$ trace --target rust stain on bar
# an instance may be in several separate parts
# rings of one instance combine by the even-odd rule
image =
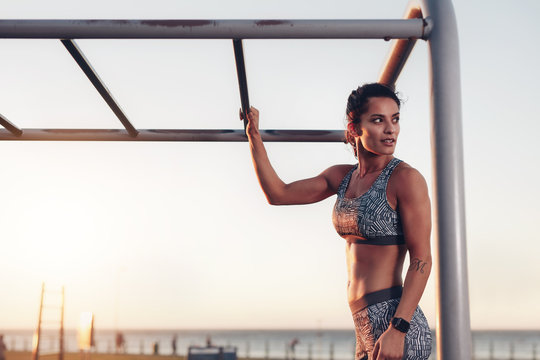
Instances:
[[[100,25],[104,23],[105,22],[111,22],[111,23],[124,25],[132,23],[132,21],[128,20],[105,20],[95,19],[92,19],[88,20],[69,20],[74,23],[78,23],[90,25],[95,24]]]
[[[289,21],[277,20],[260,20],[255,22],[255,24],[258,26],[268,26],[279,25],[283,25],[289,23]]]
[[[150,26],[171,27],[169,28],[178,27],[195,27],[208,26],[214,24],[214,21],[206,20],[143,20],[140,24]]]

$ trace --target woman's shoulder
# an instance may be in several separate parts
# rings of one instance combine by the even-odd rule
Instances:
[[[426,188],[427,186],[425,179],[421,173],[417,169],[413,167],[409,164],[403,161],[402,160],[394,170],[391,177],[390,181],[395,183],[397,189],[401,189],[422,188]]]
[[[357,165],[351,164],[338,164],[332,166],[328,168],[323,172],[327,174],[327,175],[341,179]]]
[[[328,183],[333,189],[337,190],[343,179],[356,165],[350,164],[338,164],[328,168],[322,173],[326,179]]]
[[[398,164],[393,172],[393,175],[394,173],[396,177],[403,177],[405,178],[410,177],[414,177],[418,176],[423,177],[421,173],[415,168],[406,162],[402,160],[400,160],[399,164]]]

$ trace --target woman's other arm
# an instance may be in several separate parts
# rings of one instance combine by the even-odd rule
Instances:
[[[272,166],[268,157],[266,150],[259,132],[259,111],[255,108],[251,106],[248,116],[248,122],[246,130],[249,141],[252,158],[256,174],[262,189],[269,203],[273,205],[306,204],[318,202],[336,193],[338,185],[346,171],[347,165],[340,165],[331,167],[314,177],[293,182],[288,184],[282,181]]]
[[[405,279],[403,292],[399,307],[396,312],[395,317],[401,317],[409,322],[421,298],[431,271],[432,262],[430,242],[431,228],[431,209],[427,186],[424,178],[415,168],[407,167],[402,170],[402,176],[398,179],[402,181],[399,187],[398,196],[398,210],[400,214],[406,245],[409,253],[410,263]]]
[[[401,220],[406,244],[410,258],[410,265],[405,278],[402,296],[394,317],[403,319],[410,322],[424,291],[431,269],[432,264],[430,243],[431,225],[431,210],[426,181],[421,174],[413,168],[407,166],[399,170],[396,177],[397,189],[398,209]],[[379,338],[374,349],[374,359],[402,359],[405,334],[398,331],[391,324],[387,331]]]

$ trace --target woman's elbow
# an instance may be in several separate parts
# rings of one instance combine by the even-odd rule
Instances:
[[[283,205],[285,204],[282,199],[278,198],[280,197],[274,196],[266,195],[266,197],[268,204],[277,206],[279,205]]]
[[[284,205],[289,205],[294,204],[293,198],[285,191],[276,191],[272,192],[265,192],[265,194],[267,201],[270,205],[277,205],[275,206]]]

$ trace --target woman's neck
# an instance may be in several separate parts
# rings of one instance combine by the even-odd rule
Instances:
[[[368,173],[379,172],[386,167],[387,164],[394,158],[393,155],[377,155],[370,153],[366,154],[358,153],[358,162],[357,175],[361,178],[365,177]]]

